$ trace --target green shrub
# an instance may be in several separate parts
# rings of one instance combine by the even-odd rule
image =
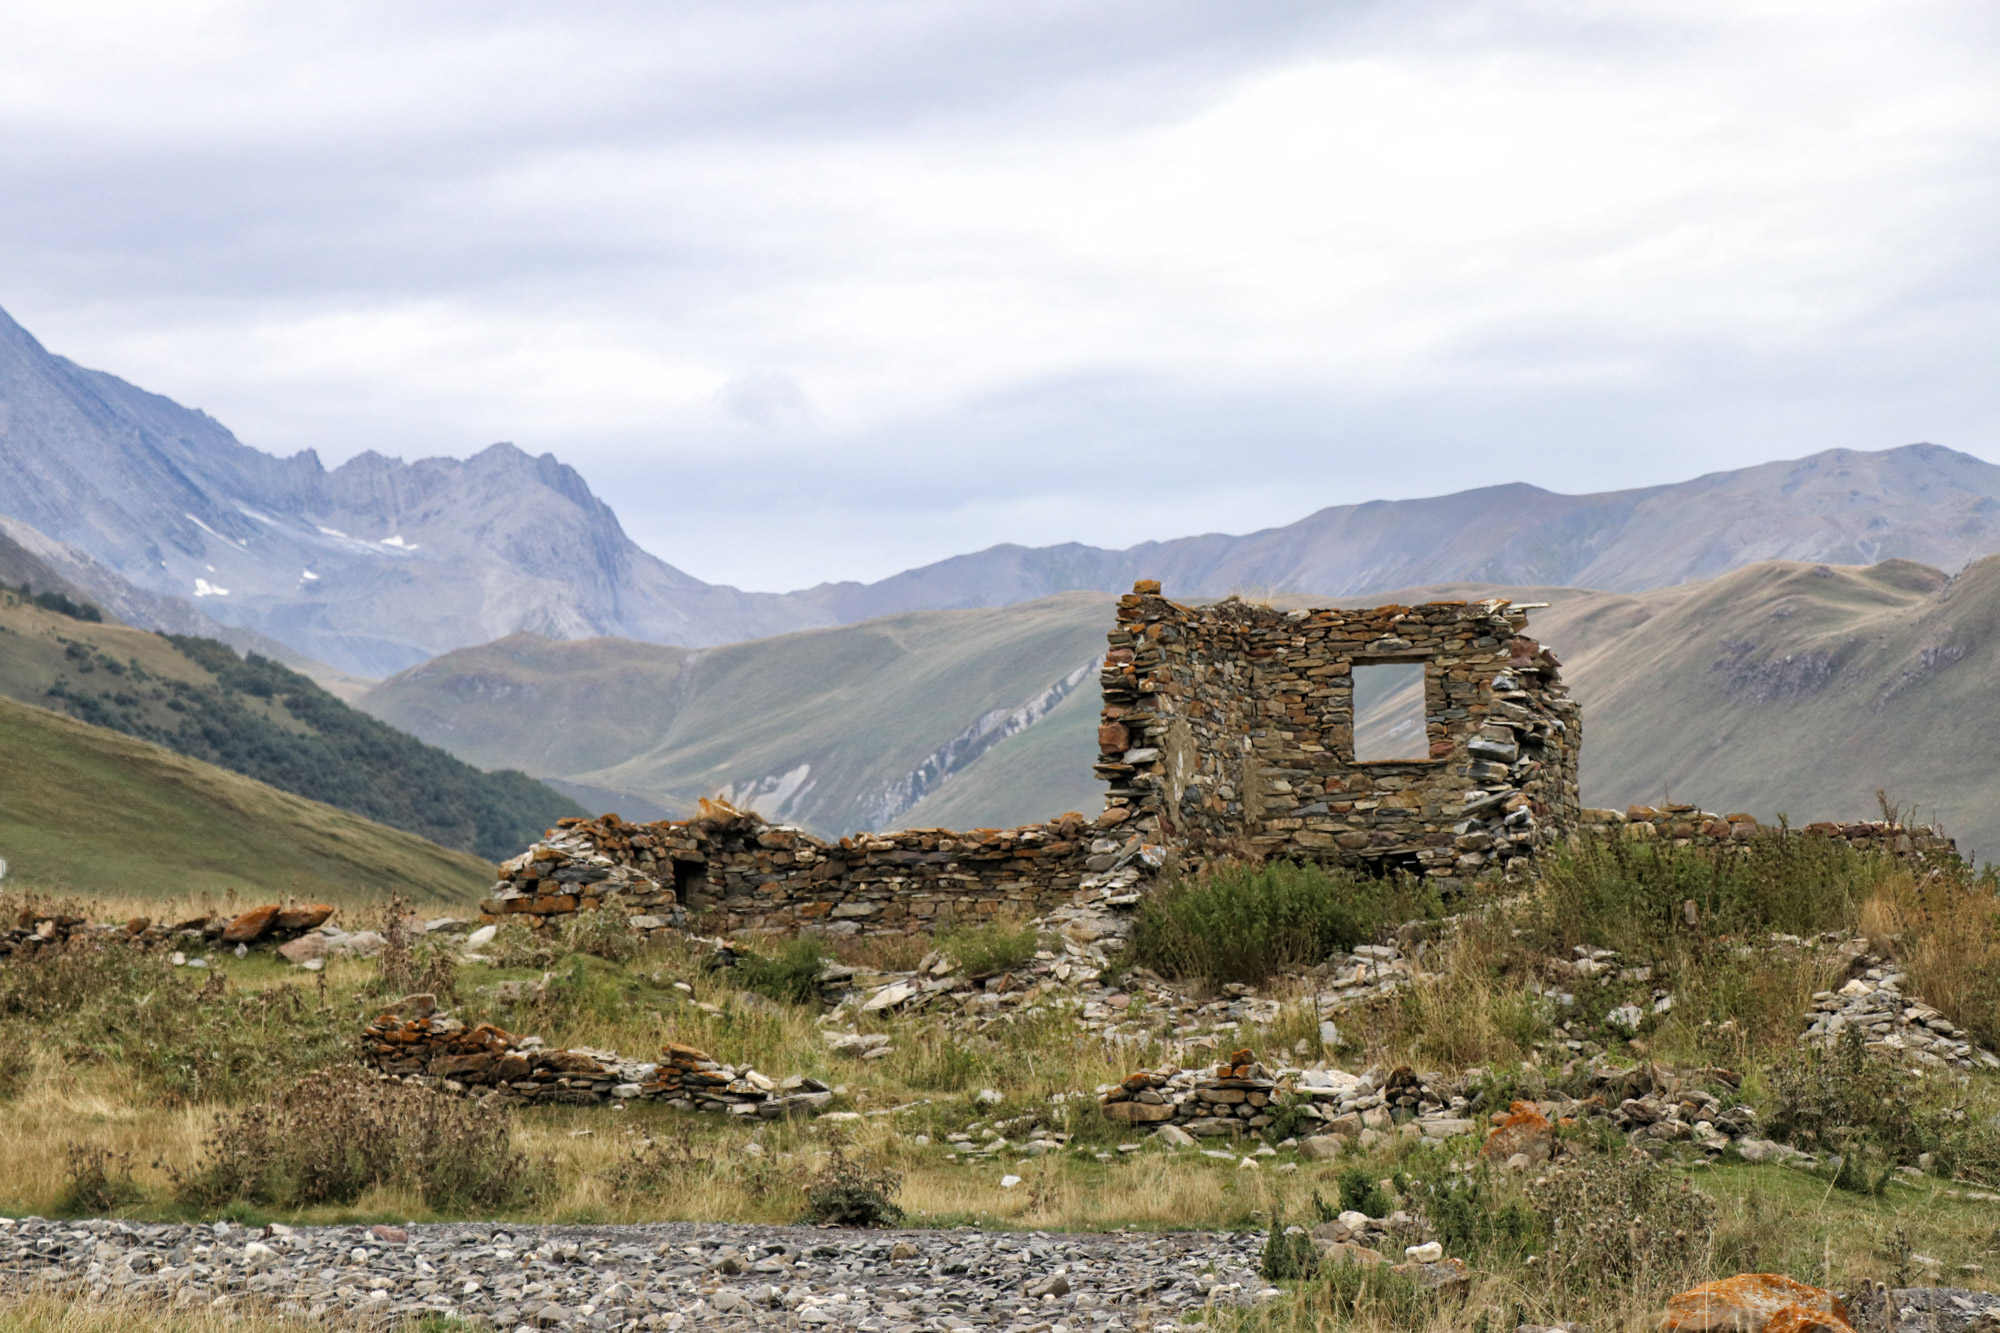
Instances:
[[[1364,1265],[1345,1253],[1339,1261],[1320,1264],[1317,1281],[1299,1297],[1304,1308],[1331,1316],[1336,1327],[1352,1324],[1368,1327],[1398,1329],[1426,1328],[1440,1297],[1419,1287],[1415,1281],[1385,1265]]]
[[[355,1067],[335,1067],[312,1073],[275,1098],[217,1118],[193,1170],[175,1176],[175,1196],[184,1205],[211,1210],[233,1201],[293,1208],[330,1203],[351,1204],[373,1186],[413,1188],[430,1208],[442,1212],[497,1209],[528,1202],[549,1185],[551,1169],[514,1150],[507,1111],[426,1088],[384,1081]]]
[[[827,958],[826,942],[818,935],[802,933],[783,942],[774,955],[768,957],[739,948],[733,975],[744,988],[780,1002],[805,1005],[816,1003],[819,996],[819,978]]]
[[[1588,837],[1550,851],[1541,866],[1540,923],[1551,944],[1565,952],[1579,944],[1613,949],[1637,958],[1659,959],[1678,941],[1774,931],[1804,935],[1853,924],[1885,867],[1884,858],[1830,838],[1773,835],[1754,839],[1746,846],[1699,848],[1614,837]],[[1696,912],[1690,924],[1686,905],[1692,901]]]
[[[1335,868],[1276,861],[1260,867],[1231,866],[1218,869],[1198,880],[1175,881],[1158,888],[1141,906],[1134,938],[1134,956],[1138,962],[1168,977],[1257,984],[1280,972],[1312,967],[1411,918],[1438,915],[1436,894],[1407,875],[1378,879]]]
[[[1428,1224],[1430,1234],[1443,1243],[1447,1253],[1474,1262],[1518,1259],[1531,1252],[1539,1232],[1533,1212],[1519,1199],[1502,1200],[1499,1180],[1491,1166],[1477,1160],[1470,1168],[1458,1165],[1447,1151],[1430,1148],[1411,1155],[1395,1182],[1398,1189]]]
[[[1302,1229],[1288,1230],[1281,1215],[1274,1208],[1272,1222],[1260,1262],[1260,1273],[1267,1281],[1296,1280],[1312,1277],[1318,1266],[1318,1253],[1309,1234]]]
[[[1358,1211],[1372,1218],[1386,1218],[1393,1209],[1393,1202],[1363,1166],[1352,1166],[1342,1170],[1337,1179],[1342,1211]]]
[[[1971,1114],[1952,1088],[1932,1079],[1914,1079],[1891,1061],[1869,1054],[1860,1031],[1849,1027],[1832,1050],[1800,1048],[1772,1067],[1768,1075],[1773,1104],[1768,1123],[1772,1136],[1814,1152],[1840,1154],[1844,1159],[1835,1184],[1868,1192],[1862,1182],[1875,1153],[1893,1164],[1912,1165],[1921,1154],[1930,1153],[1945,1173],[1969,1173],[1991,1182],[2000,1171],[2000,1137],[1988,1116]]]
[[[970,976],[979,977],[1015,970],[1025,965],[1033,959],[1038,947],[1037,931],[1031,923],[991,922],[980,926],[950,929],[939,934],[935,942],[939,950],[954,960]]]

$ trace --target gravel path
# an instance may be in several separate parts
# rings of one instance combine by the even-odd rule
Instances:
[[[16,1292],[48,1287],[101,1299],[139,1299],[179,1306],[261,1305],[374,1326],[433,1311],[500,1328],[654,1329],[767,1328],[923,1333],[989,1328],[1030,1333],[1117,1333],[1170,1325],[1205,1303],[1242,1304],[1261,1299],[1269,1288],[1256,1274],[1261,1236],[1211,1233],[1067,1234],[977,1231],[876,1231],[710,1224],[563,1227],[450,1224],[395,1228],[315,1227],[257,1229],[28,1218],[0,1225],[0,1288]]]

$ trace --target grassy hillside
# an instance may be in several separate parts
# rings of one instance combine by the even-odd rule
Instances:
[[[424,903],[470,903],[491,884],[490,866],[474,858],[143,742],[48,711],[0,697],[0,855],[7,863],[5,889],[124,898],[182,898],[206,894],[264,901],[289,898],[356,906],[379,902],[393,890]]]
[[[12,592],[0,592],[0,695],[62,710],[91,724],[107,727],[488,859],[501,859],[523,848],[562,815],[581,813],[579,805],[517,772],[484,773],[339,701],[305,676],[257,655],[245,659],[215,640],[163,635],[76,618]]]
[[[391,679],[364,696],[369,711],[478,763],[510,763],[599,792],[631,792],[672,809],[709,793],[830,833],[906,824],[927,792],[979,787],[967,808],[1006,810],[1005,822],[1045,818],[1099,799],[1084,754],[1079,775],[1059,790],[1046,788],[1031,756],[1047,739],[1047,719],[995,744],[1013,713],[1040,700],[1073,728],[1073,715],[1095,717],[1097,686],[1088,666],[1102,653],[1114,599],[1100,594],[1069,594],[1002,610],[909,613],[863,624],[693,651],[614,640],[556,642],[525,635],[450,654]],[[1048,695],[1068,680],[1068,708]]]

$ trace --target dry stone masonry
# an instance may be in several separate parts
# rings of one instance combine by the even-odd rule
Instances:
[[[775,1081],[749,1067],[727,1067],[692,1047],[668,1043],[657,1062],[640,1062],[609,1051],[582,1048],[546,1050],[538,1037],[517,1037],[489,1023],[468,1028],[456,1017],[405,1001],[404,1007],[417,1010],[411,1017],[384,1012],[367,1027],[362,1038],[363,1057],[382,1074],[455,1092],[489,1091],[508,1103],[597,1105],[620,1101],[660,1101],[677,1109],[774,1118],[794,1112],[812,1113],[829,1104],[833,1095],[825,1085],[801,1076]]]
[[[1106,823],[1130,826],[1195,863],[1231,858],[1367,862],[1444,878],[1474,877],[1552,843],[1576,827],[1580,712],[1561,683],[1556,656],[1527,635],[1527,611],[1500,600],[1347,610],[1282,611],[1233,599],[1198,609],[1171,602],[1148,580],[1120,601],[1103,675],[1104,703],[1097,772],[1110,783]],[[1362,762],[1355,754],[1354,670],[1398,663],[1422,667],[1425,754],[1419,758]]]
[[[604,905],[628,913],[635,928],[648,931],[679,925],[695,910],[706,929],[790,931],[811,927],[835,934],[897,934],[1007,915],[1025,919],[1084,892],[1134,885],[1160,863],[1160,853],[1130,837],[1103,836],[1080,814],[1067,814],[1050,823],[1005,830],[918,830],[850,836],[833,844],[716,801],[704,801],[694,819],[633,826],[611,814],[595,820],[564,820],[548,840],[500,866],[502,878],[480,909],[489,924],[513,917],[535,924]]]
[[[1657,808],[1635,804],[1624,810],[1582,809],[1579,827],[1598,834],[1692,846],[1742,845],[1758,837],[1778,836],[1787,832],[1804,836],[1837,839],[1862,850],[1920,858],[1956,858],[1956,843],[1934,826],[1908,825],[1895,821],[1814,822],[1794,830],[1763,824],[1747,813],[1713,814],[1692,805],[1675,804]]]

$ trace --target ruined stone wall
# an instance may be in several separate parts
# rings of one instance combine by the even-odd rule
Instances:
[[[1102,832],[1079,813],[1016,829],[961,832],[922,830],[856,835],[831,843],[718,803],[706,802],[696,819],[634,825],[610,816],[590,821],[564,820],[549,839],[501,866],[502,880],[481,907],[487,920],[518,916],[535,923],[613,901],[636,915],[642,929],[665,928],[687,911],[702,930],[792,930],[809,926],[844,934],[902,933],[1006,915],[1024,918],[1050,910],[1084,887],[1135,886],[1159,864],[1160,855],[1134,837]]]
[[[1136,829],[1194,865],[1225,858],[1376,862],[1441,877],[1470,877],[1560,839],[1576,827],[1580,713],[1561,682],[1556,657],[1526,635],[1527,613],[1502,600],[1345,610],[1277,610],[1232,599],[1197,609],[1162,598],[1158,583],[1142,582],[1120,602],[1103,675],[1104,701],[1097,772],[1110,783],[1108,823]],[[1353,668],[1364,664],[1421,664],[1428,754],[1424,758],[1361,762],[1354,753]]]
[[[1781,835],[1834,838],[1859,849],[1894,855],[1954,859],[1959,855],[1955,842],[1936,826],[1910,825],[1892,821],[1814,822],[1796,828],[1762,824],[1748,813],[1717,814],[1705,812],[1692,805],[1676,804],[1658,808],[1634,805],[1625,810],[1586,809],[1580,812],[1581,829],[1603,835],[1695,846],[1743,846],[1758,838]]]
[[[482,908],[488,922],[514,916],[536,924],[613,902],[644,931],[690,922],[700,929],[896,934],[996,916],[1039,916],[1085,889],[1132,895],[1168,864],[1192,871],[1224,859],[1326,861],[1410,870],[1450,884],[1526,867],[1525,859],[1583,830],[1622,827],[1626,837],[1737,845],[1756,835],[1754,819],[1706,814],[1692,807],[1583,812],[1577,794],[1581,714],[1562,683],[1558,658],[1528,635],[1527,609],[1499,599],[1348,610],[1281,610],[1232,599],[1198,609],[1166,600],[1152,581],[1120,600],[1105,662],[1097,771],[1108,783],[1107,808],[1094,822],[1076,813],[1017,829],[860,834],[831,843],[714,802],[693,819],[632,826],[615,817],[564,821],[547,841],[501,866],[502,879]],[[1424,678],[1424,757],[1366,762],[1355,758],[1354,670],[1370,664],[1420,664]],[[1938,831],[1887,824],[1812,824],[1805,831],[1900,854],[1954,851]]]

